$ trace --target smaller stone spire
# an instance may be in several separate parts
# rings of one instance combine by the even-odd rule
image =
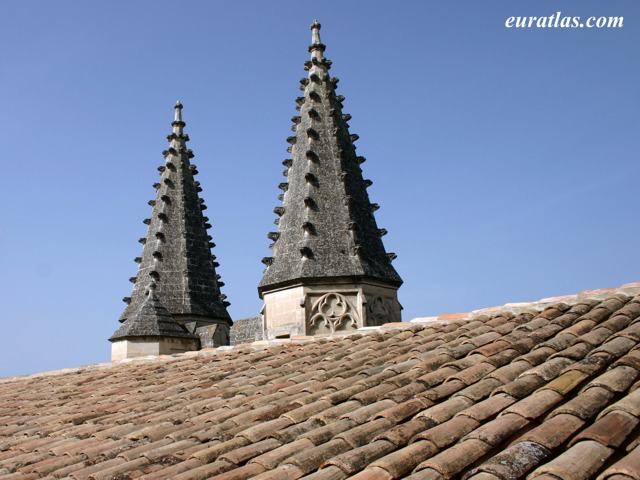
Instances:
[[[179,101],[174,104],[174,117],[171,123],[172,131],[167,137],[169,148],[163,151],[164,163],[158,169],[161,179],[152,185],[156,191],[155,199],[150,201],[151,215],[143,221],[148,226],[146,236],[139,240],[143,244],[142,255],[134,260],[138,263],[138,274],[130,279],[134,284],[132,295],[123,300],[128,304],[120,318],[121,322],[129,323],[129,319],[139,314],[142,306],[157,298],[179,328],[173,333],[185,331],[200,338],[200,344],[191,345],[191,350],[228,344],[228,332],[232,322],[227,310],[229,304],[220,289],[224,284],[215,270],[219,265],[210,250],[215,246],[208,231],[212,226],[203,211],[207,208],[199,194],[203,190],[194,177],[198,172],[195,165],[190,162],[194,155],[187,145],[189,137],[184,131],[185,124],[182,114],[182,105]],[[160,353],[185,350],[179,343],[168,341],[176,336],[167,335],[167,339],[154,340],[150,338],[143,340],[148,344],[143,348],[139,346],[143,341],[139,338],[134,341],[123,340],[112,348],[115,357],[134,356],[141,351],[149,355],[159,345]],[[122,338],[123,330],[116,333]]]

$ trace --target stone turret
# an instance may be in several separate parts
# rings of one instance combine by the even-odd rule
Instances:
[[[128,304],[119,320],[125,323],[111,338],[113,359],[148,354],[161,354],[229,344],[231,319],[227,311],[228,303],[219,288],[224,285],[216,273],[217,262],[211,252],[213,244],[206,230],[211,227],[203,213],[206,208],[198,193],[202,190],[194,177],[197,173],[196,166],[190,163],[193,153],[185,146],[190,137],[182,131],[186,125],[182,118],[182,104],[176,102],[172,133],[167,137],[170,145],[163,153],[166,162],[159,168],[160,180],[154,184],[157,196],[148,203],[152,206],[151,217],[143,221],[148,227],[146,236],[139,240],[143,245],[142,256],[135,259],[139,264],[137,276],[130,279],[134,284],[132,295],[123,300]],[[168,343],[161,340],[165,336],[172,339]]]
[[[378,228],[373,213],[379,206],[370,202],[367,191],[372,182],[363,178],[361,166],[365,159],[357,155],[354,143],[359,137],[349,132],[348,120],[352,117],[342,112],[344,97],[336,94],[338,79],[329,76],[331,61],[324,57],[325,46],[320,41],[320,24],[315,21],[311,24],[312,42],[309,48],[311,59],[304,64],[309,74],[300,81],[303,95],[295,100],[300,114],[292,118],[294,135],[288,138],[290,157],[284,161],[286,182],[280,184],[282,205],[275,208],[277,230],[267,235],[272,241],[273,255],[262,259],[267,268],[257,290],[264,301],[262,315],[267,338],[283,338],[294,335],[312,335],[400,321],[401,307],[397,299],[397,290],[403,282],[390,262],[396,255],[386,252],[381,238],[387,230]]]

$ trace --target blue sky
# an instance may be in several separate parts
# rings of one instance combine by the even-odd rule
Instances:
[[[376,214],[388,250],[399,254],[394,264],[405,282],[399,292],[405,319],[456,312],[640,281],[640,197],[638,193],[640,130],[640,4],[635,1],[348,1],[303,2],[289,1],[44,1],[1,2],[0,39],[4,48],[0,78],[3,110],[0,125],[3,134],[0,230],[0,377],[103,362],[110,358],[109,336],[116,330],[133,275],[150,206],[176,99],[182,102],[205,200],[232,318],[256,315],[261,305],[256,288],[264,268],[259,259],[269,254],[267,232],[271,231],[290,125],[310,37],[309,24],[316,17],[323,26],[321,34],[351,120],[351,132],[359,134],[358,153],[367,157],[363,173],[374,182],[368,194],[381,207]],[[508,16],[548,16],[559,11],[568,16],[625,16],[623,29],[507,29]]]

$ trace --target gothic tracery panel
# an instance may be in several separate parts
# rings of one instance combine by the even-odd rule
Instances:
[[[323,295],[313,303],[309,323],[311,333],[320,333],[324,331],[328,333],[333,333],[339,330],[359,329],[360,323],[357,312],[350,303],[345,295],[333,292]]]

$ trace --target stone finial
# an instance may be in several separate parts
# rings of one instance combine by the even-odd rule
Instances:
[[[323,53],[325,49],[325,45],[321,43],[320,36],[320,32],[321,24],[314,20],[310,27],[312,33],[312,37],[311,44],[309,47],[309,51],[311,54],[311,59],[313,60],[320,61],[324,60]]]
[[[319,44],[321,44],[320,36],[319,32],[321,28],[321,25],[315,18],[310,26],[311,31],[312,29],[312,45]]]
[[[172,123],[173,129],[173,133],[177,135],[183,135],[183,128],[186,124],[182,119],[182,111],[183,105],[177,100],[174,107],[174,120]]]

